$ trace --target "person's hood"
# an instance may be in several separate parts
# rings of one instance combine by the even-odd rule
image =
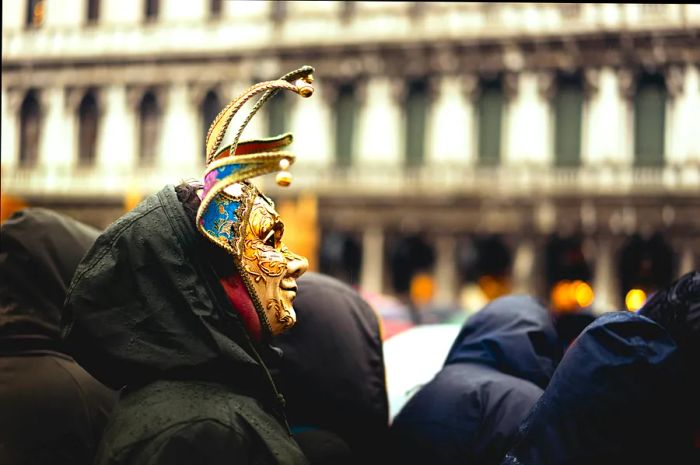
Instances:
[[[69,289],[64,310],[63,333],[78,362],[102,382],[112,387],[137,386],[158,379],[205,379],[217,381],[235,378],[238,385],[271,383],[266,369],[225,294],[211,265],[205,260],[203,249],[207,244],[188,219],[172,185],[147,198],[134,209],[113,223],[98,239],[79,266]]]
[[[547,386],[557,364],[561,353],[556,332],[547,309],[533,298],[526,296],[508,296],[494,300],[466,321],[451,348],[446,359],[445,365],[460,363],[476,363],[489,366],[499,371],[531,382],[543,388]]]
[[[381,335],[378,315],[358,292],[336,279],[309,271],[298,280],[299,291],[294,303],[298,319],[296,325],[287,332],[277,337],[275,344],[282,349],[284,354],[279,372],[280,385],[287,399],[288,416],[292,424],[327,428],[340,434],[354,446],[360,437],[365,443],[378,437],[388,424],[388,405]]]
[[[0,225],[0,334],[32,334],[39,333],[51,336],[58,336],[62,308],[71,279],[80,261],[99,234],[99,230],[61,214],[44,208],[27,208],[17,212]]]
[[[663,328],[651,320],[630,312],[612,312],[599,317],[582,332],[565,354],[548,387],[520,426],[518,436],[503,463],[510,465],[530,463],[565,464],[616,464],[623,463],[646,464],[671,463],[675,464],[694,463],[681,460],[692,443],[687,421],[692,412],[690,400],[698,396],[690,390],[684,377],[681,354],[676,344]]]

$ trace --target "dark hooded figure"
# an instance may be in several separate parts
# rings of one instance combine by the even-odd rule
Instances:
[[[175,188],[167,186],[111,225],[99,238],[77,270],[66,301],[64,330],[82,364],[108,385],[123,389],[97,455],[96,464],[306,464],[306,460],[288,429],[282,396],[278,391],[264,359],[275,357],[266,339],[260,339],[244,319],[256,313],[244,313],[246,291],[238,283],[232,259],[204,238],[195,228],[192,212],[199,205],[194,186],[182,185]]]
[[[668,289],[657,293],[638,313],[616,312],[603,315],[585,329],[569,348],[543,395],[521,426],[515,443],[502,463],[510,465],[656,464],[681,465],[699,463],[700,455],[692,456],[693,432],[698,426],[697,380],[700,361],[689,349],[698,347],[700,296],[700,274],[695,272],[682,278]]]
[[[98,465],[176,464],[305,465],[309,462],[294,440],[286,420],[284,398],[277,388],[269,368],[280,357],[271,345],[272,339],[296,324],[296,314],[292,305],[298,289],[296,281],[306,270],[309,261],[291,251],[283,242],[285,226],[273,203],[249,179],[278,171],[277,182],[284,186],[291,182],[291,174],[286,171],[296,157],[285,149],[293,140],[291,133],[264,139],[238,141],[244,127],[263,103],[281,89],[306,97],[312,96],[313,67],[305,66],[276,80],[255,84],[234,99],[215,118],[206,135],[206,168],[202,180],[166,187],[145,199],[133,210],[114,222],[98,239],[77,270],[66,299],[63,330],[84,363],[100,379],[115,387],[123,387],[119,401],[106,430],[95,460]],[[258,94],[262,94],[227,146],[221,145],[237,110]]]
[[[394,420],[391,429],[396,464],[497,464],[505,453],[520,423],[547,385],[559,358],[560,350],[556,333],[547,310],[535,299],[525,296],[509,296],[496,299],[467,320],[449,352],[444,366],[438,374],[409,400]]]
[[[294,305],[299,321],[290,331],[278,337],[276,344],[284,353],[279,372],[279,383],[287,400],[288,417],[296,438],[312,463],[345,464],[362,464],[385,463],[382,452],[385,447],[388,428],[388,404],[380,325],[377,314],[355,290],[334,278],[316,273],[307,273],[299,279],[299,293]]]
[[[78,465],[91,463],[109,414],[116,400],[116,394],[96,380],[74,361],[60,339],[60,313],[69,283],[80,260],[99,234],[94,228],[46,209],[29,208],[16,213],[0,226],[0,464],[35,464]]]

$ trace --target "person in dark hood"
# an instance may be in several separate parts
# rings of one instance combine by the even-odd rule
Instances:
[[[570,347],[541,398],[521,425],[515,443],[503,461],[503,465],[540,464],[562,465],[587,464],[670,464],[679,465],[697,463],[700,456],[693,449],[693,431],[697,431],[697,378],[700,359],[690,349],[697,349],[700,300],[700,274],[695,272],[683,277],[669,288],[653,296],[637,314],[629,312],[613,312],[602,316],[586,328]]]
[[[495,300],[467,320],[451,348],[441,371],[412,397],[398,414],[391,426],[392,445],[397,464],[497,464],[505,453],[521,421],[542,393],[555,369],[560,353],[559,343],[548,310],[533,298],[526,296],[507,296]]]
[[[75,362],[60,339],[60,313],[69,283],[80,260],[99,234],[96,229],[50,210],[39,208],[27,208],[16,213],[0,225],[0,464],[77,465],[91,463],[109,414],[116,400],[116,394],[96,380]]]
[[[312,463],[346,464],[363,464],[386,463],[382,453],[385,447],[388,428],[388,405],[380,323],[377,314],[358,292],[335,278],[317,273],[307,273],[299,281],[299,293],[294,304],[299,320],[295,326],[277,339],[276,345],[283,350],[284,356],[279,367],[279,383],[286,396],[289,421],[297,439]]]
[[[195,183],[168,186],[143,200],[135,209],[116,221],[100,236],[79,267],[66,297],[63,331],[84,365],[102,381],[123,391],[95,458],[98,465],[175,464],[305,464],[309,463],[293,439],[286,420],[283,397],[272,378],[268,366],[275,363],[276,352],[269,346],[273,338],[294,325],[296,318],[292,305],[297,289],[296,279],[308,268],[306,259],[291,252],[282,242],[284,226],[271,201],[249,182],[249,178],[289,167],[295,155],[281,150],[292,142],[291,134],[273,138],[234,143],[218,150],[229,123],[242,104],[259,92],[265,92],[254,111],[279,88],[309,97],[312,67],[304,67],[277,80],[256,84],[224,108],[215,119],[207,137],[207,165],[202,186]],[[289,173],[283,172],[282,181],[289,181]]]

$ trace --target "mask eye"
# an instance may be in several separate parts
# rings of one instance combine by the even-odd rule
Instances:
[[[275,229],[271,229],[266,235],[263,240],[264,244],[267,246],[273,247],[273,249],[276,245]]]

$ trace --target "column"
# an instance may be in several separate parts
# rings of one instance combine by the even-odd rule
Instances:
[[[0,139],[2,156],[0,159],[3,168],[11,168],[17,166],[19,153],[19,127],[20,119],[19,114],[25,90],[3,88],[1,102],[1,125],[2,136]]]
[[[134,25],[139,24],[143,17],[143,0],[122,0],[118,2],[101,2],[100,23],[107,25]]]
[[[75,133],[74,129],[75,115],[70,113],[70,105],[66,105],[63,87],[49,87],[41,90],[39,94],[41,113],[43,121],[38,166],[51,173],[61,172],[65,173],[73,167],[75,156]]]
[[[428,118],[429,144],[426,158],[429,164],[447,164],[464,165],[473,163],[474,157],[473,149],[475,137],[473,115],[473,103],[465,94],[465,86],[476,87],[476,78],[472,76],[466,84],[462,78],[456,77],[444,77],[439,83],[439,93]]]
[[[438,236],[436,243],[436,256],[435,271],[434,275],[437,289],[435,299],[437,304],[447,306],[454,307],[456,302],[457,278],[456,251],[456,241],[454,237],[450,236]]]
[[[681,248],[679,269],[678,271],[679,277],[683,275],[696,269],[695,262],[695,254],[693,249],[692,240],[688,238],[682,243]]]
[[[371,226],[364,231],[363,236],[362,253],[361,288],[367,292],[378,293],[382,292],[384,256],[384,242],[383,231],[380,226]]]
[[[10,2],[6,1],[2,3],[2,22],[3,32],[7,32],[11,31],[14,33],[23,29],[24,25],[26,10],[26,2]]]
[[[611,238],[600,238],[597,243],[596,257],[594,271],[593,287],[595,298],[593,308],[596,313],[601,313],[614,310],[617,310],[616,305],[617,300],[615,288],[616,284],[613,255],[612,242]]]
[[[98,129],[98,145],[96,165],[98,169],[104,176],[105,182],[112,187],[117,187],[124,182],[124,176],[134,168],[137,160],[137,138],[134,108],[128,104],[126,88],[119,83],[102,89],[103,96],[100,100],[104,107],[100,109],[101,113]]]
[[[367,166],[378,165],[400,165],[402,158],[402,111],[398,103],[402,100],[402,83],[393,82],[390,78],[383,77],[370,80],[367,84],[367,94],[365,104],[359,114],[359,145],[357,153],[357,158],[360,164]]]
[[[303,164],[310,163],[318,165],[326,165],[331,164],[333,123],[334,119],[330,104],[322,94],[321,86],[317,86],[317,88],[312,96],[308,98],[303,98],[297,95],[288,95],[291,102],[289,119],[291,131],[294,136],[293,150],[298,156],[297,163]]]
[[[157,164],[164,168],[166,172],[178,173],[180,177],[197,177],[201,175],[199,171],[199,158],[201,151],[201,144],[197,143],[199,126],[198,122],[199,108],[193,106],[188,96],[187,86],[181,82],[174,82],[167,90],[167,98],[159,99],[159,103],[163,106],[163,114],[160,149],[160,155]]]
[[[688,66],[685,73],[684,95],[682,97],[685,103],[685,116],[681,119],[687,126],[680,126],[678,131],[682,131],[682,138],[687,141],[686,154],[686,160],[700,163],[700,138],[696,136],[700,133],[700,69],[696,66]]]
[[[505,164],[520,164],[529,162],[544,165],[548,163],[549,147],[549,110],[547,102],[539,90],[538,75],[530,72],[524,72],[519,75],[517,93],[507,106],[507,117],[504,159]]]
[[[536,290],[535,277],[535,248],[532,239],[522,238],[518,243],[515,251],[513,265],[513,292],[534,295]]]
[[[669,107],[671,111],[668,120],[668,133],[666,139],[666,158],[672,164],[682,164],[688,161],[700,162],[700,141],[697,136],[700,132],[700,88],[698,68],[690,65],[685,68],[673,68],[666,76],[669,97],[673,99]]]
[[[176,23],[203,22],[208,16],[208,10],[209,0],[201,0],[197,1],[179,2],[164,1],[160,1],[161,15],[164,21],[171,23]]]
[[[629,162],[631,158],[631,134],[629,130],[630,117],[628,103],[621,91],[621,87],[629,90],[631,76],[626,74],[618,75],[612,68],[602,68],[597,76],[598,84],[598,91],[591,96],[586,114],[585,135],[586,139],[585,143],[586,151],[583,155],[583,163],[592,165],[604,162]],[[621,78],[627,87],[619,85]]]

